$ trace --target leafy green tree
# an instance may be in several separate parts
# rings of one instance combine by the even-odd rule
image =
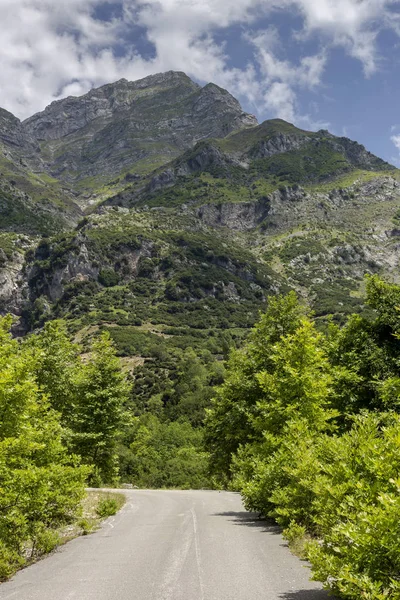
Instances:
[[[336,406],[344,414],[353,414],[365,409],[384,409],[388,401],[388,388],[382,389],[382,383],[391,378],[400,378],[400,340],[397,334],[400,332],[400,290],[399,286],[381,281],[377,276],[367,278],[367,292],[366,303],[372,309],[369,317],[362,317],[358,315],[351,316],[346,324],[341,330],[337,329],[331,340],[330,357],[332,364],[343,367],[353,374],[342,386],[338,385]],[[382,390],[385,398],[381,396]]]
[[[337,415],[336,411],[329,410],[330,399],[334,374],[326,353],[324,337],[317,330],[313,323],[304,318],[295,332],[285,336],[271,348],[270,357],[270,369],[258,373],[256,377],[264,393],[263,397],[258,403],[258,413],[254,421],[256,428],[263,433],[267,432],[276,435],[281,435],[285,425],[290,421],[302,418],[306,420],[311,431],[326,430],[327,421]]]
[[[46,394],[53,408],[60,413],[64,431],[64,438],[71,451],[80,456],[85,464],[95,466],[91,478],[92,483],[110,483],[115,481],[118,473],[117,466],[116,446],[123,413],[123,406],[127,400],[130,388],[108,334],[104,333],[100,339],[95,339],[89,350],[87,363],[81,359],[82,348],[71,341],[65,323],[61,321],[55,321],[46,324],[42,332],[29,338],[25,345],[36,355],[35,368],[35,378],[41,391]]]
[[[342,329],[332,326],[322,335],[307,318],[298,318],[292,330],[286,331],[263,349],[263,339],[269,341],[269,332],[259,340],[260,356],[265,358],[263,366],[249,340],[242,352],[234,353],[229,363],[225,383],[219,388],[214,407],[209,416],[208,424],[214,459],[219,448],[225,451],[223,469],[230,468],[234,476],[233,485],[240,489],[247,507],[273,517],[284,526],[287,539],[292,541],[308,532],[312,539],[306,546],[306,553],[312,564],[314,576],[338,596],[351,600],[396,600],[400,598],[399,561],[400,484],[399,480],[400,408],[399,339],[400,287],[383,282],[374,276],[367,281],[367,301],[372,311],[363,317],[353,315]],[[245,430],[240,438],[240,418]]]
[[[334,371],[326,355],[324,339],[322,335],[308,319],[303,318],[296,331],[283,337],[271,348],[269,370],[255,374],[265,394],[257,404],[258,412],[253,417],[254,429],[259,432],[259,440],[237,456],[235,460],[235,483],[242,491],[246,505],[265,514],[276,517],[279,512],[274,506],[282,504],[281,499],[277,501],[276,497],[278,489],[289,497],[289,490],[292,486],[290,473],[283,467],[292,463],[292,458],[300,431],[306,431],[308,442],[322,432],[331,430],[333,426],[332,421],[337,415],[337,411],[331,409],[330,404]],[[308,496],[302,495],[306,503],[302,508],[304,514],[308,508]],[[290,512],[290,504],[286,512]]]
[[[321,541],[309,544],[308,555],[312,563],[315,578],[326,582],[327,586],[342,597],[354,600],[365,598],[372,600],[396,599],[400,597],[400,586],[398,576],[400,569],[400,550],[399,546],[400,532],[400,416],[393,414],[365,414],[354,417],[354,424],[350,431],[341,436],[327,437],[320,446],[319,458],[320,468],[314,482],[314,497],[312,508],[314,527]]]
[[[162,422],[154,415],[148,413],[136,418],[126,430],[124,442],[124,450],[120,451],[121,467],[121,474],[125,479],[141,487],[168,487],[191,488],[195,489],[209,486],[208,469],[208,456],[204,449],[203,434],[201,429],[196,429],[188,422],[184,420],[172,422]]]
[[[227,366],[225,381],[216,391],[215,398],[206,420],[206,434],[207,446],[211,454],[211,467],[213,472],[222,478],[231,478],[230,469],[232,458],[240,446],[257,441],[262,441],[262,434],[257,424],[257,419],[260,409],[260,404],[266,397],[265,386],[257,374],[271,372],[275,369],[272,357],[272,348],[282,337],[295,331],[300,324],[304,309],[299,303],[294,292],[282,297],[270,298],[267,310],[251,333],[248,341],[241,350],[232,350]]]
[[[126,375],[122,370],[112,342],[108,334],[104,332],[101,337],[93,342],[89,359],[80,370],[77,386],[77,397],[75,409],[71,419],[72,439],[72,445],[74,452],[80,455],[85,464],[94,465],[95,471],[94,481],[109,483],[114,482],[118,475],[116,447],[118,435],[123,419],[124,414],[123,407],[129,396],[129,386]]]
[[[19,566],[25,562],[28,548],[32,556],[38,555],[56,543],[57,537],[55,531],[60,524],[68,522],[78,510],[80,501],[84,493],[84,485],[89,469],[81,467],[77,458],[69,456],[63,444],[63,432],[56,412],[52,409],[35,380],[37,353],[31,345],[21,344],[11,338],[9,331],[11,324],[11,318],[1,318],[0,323],[0,533],[0,579],[6,578]]]
[[[78,344],[72,343],[64,321],[52,321],[45,324],[41,333],[29,337],[25,343],[35,352],[36,359],[35,366],[35,378],[40,388],[49,399],[53,408],[60,413],[64,426],[69,426],[75,410],[77,399],[77,379],[82,366],[80,358],[81,349]]]

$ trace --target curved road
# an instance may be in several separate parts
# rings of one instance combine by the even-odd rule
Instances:
[[[11,581],[0,586],[0,599],[5,600],[327,600],[328,596],[317,583],[309,581],[309,571],[305,563],[291,555],[276,527],[255,519],[253,515],[244,511],[239,495],[234,493],[207,491],[154,491],[131,490],[125,491],[128,503],[117,516],[107,520],[99,532],[72,541],[47,558],[18,573]]]

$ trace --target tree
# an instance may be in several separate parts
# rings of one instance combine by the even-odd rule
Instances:
[[[95,469],[92,481],[100,481],[108,483],[114,482],[118,475],[116,450],[118,433],[123,419],[123,407],[129,396],[129,387],[125,373],[122,371],[119,360],[116,356],[115,349],[108,333],[103,333],[101,337],[93,342],[90,357],[87,363],[82,366],[77,384],[77,397],[75,410],[71,422],[71,428],[73,432],[72,445],[75,452],[80,455],[85,464],[94,465]]]
[[[276,505],[280,506],[281,516],[289,514],[295,508],[289,504],[283,512],[282,494],[297,504],[296,510],[306,514],[308,507],[308,501],[303,505],[306,495],[300,495],[301,502],[289,491],[292,487],[294,477],[294,490],[298,487],[297,461],[291,473],[286,467],[292,464],[296,448],[301,446],[300,436],[306,433],[307,447],[313,438],[333,428],[332,420],[339,414],[330,408],[334,371],[326,354],[324,337],[307,318],[303,318],[295,332],[282,337],[271,349],[269,360],[269,369],[255,375],[264,393],[263,397],[257,402],[257,412],[252,415],[253,428],[259,434],[252,444],[247,444],[237,455],[234,462],[235,484],[242,492],[246,506],[272,516],[277,516]]]
[[[215,398],[206,418],[206,442],[211,454],[211,467],[213,472],[223,479],[231,477],[230,468],[233,456],[241,445],[261,440],[260,433],[255,426],[257,414],[259,413],[259,402],[265,398],[265,387],[257,377],[258,373],[267,373],[275,368],[271,359],[273,346],[284,336],[294,332],[300,324],[304,309],[299,303],[295,292],[284,296],[270,298],[267,310],[253,330],[248,341],[242,349],[232,351],[228,360],[225,381],[216,391]]]
[[[69,427],[74,412],[76,403],[78,374],[82,366],[80,358],[81,350],[80,346],[71,342],[65,322],[59,320],[46,323],[43,330],[38,334],[29,337],[25,343],[35,352],[36,359],[35,364],[35,379],[40,389],[48,398],[53,408],[60,413],[63,425]]]
[[[25,562],[28,547],[32,555],[37,555],[46,550],[56,541],[55,529],[61,524],[69,521],[77,511],[84,492],[84,484],[89,470],[80,466],[77,458],[69,455],[63,444],[63,432],[57,413],[52,409],[35,380],[38,355],[33,345],[20,344],[10,336],[11,318],[0,318],[0,529],[0,579],[7,577],[19,566]]]
[[[341,330],[337,329],[332,338],[329,355],[331,361],[335,366],[342,367],[353,373],[353,377],[347,380],[342,388],[342,394],[337,390],[337,408],[343,413],[357,413],[364,409],[376,409],[381,410],[391,405],[389,390],[387,386],[382,387],[383,381],[400,378],[400,366],[398,358],[400,354],[400,340],[398,334],[400,330],[400,290],[399,286],[387,283],[375,276],[367,278],[367,292],[366,303],[372,310],[368,316],[352,315],[346,324]]]
[[[118,473],[116,451],[117,438],[123,413],[123,405],[126,401],[129,393],[129,387],[126,376],[122,370],[113,345],[108,334],[104,333],[99,339],[95,339],[89,350],[87,363],[82,359],[82,348],[70,340],[65,323],[61,321],[55,321],[47,324],[42,332],[29,338],[25,345],[36,355],[35,368],[35,377],[40,389],[48,398],[53,408],[59,412],[64,430],[64,438],[70,450],[80,456],[85,464],[95,466],[91,478],[92,483],[112,483],[116,478]]]

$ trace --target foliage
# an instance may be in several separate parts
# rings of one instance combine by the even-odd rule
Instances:
[[[219,478],[231,479],[231,485],[241,490],[246,507],[276,519],[285,529],[285,535],[293,548],[311,561],[314,576],[340,597],[356,600],[361,597],[371,600],[396,599],[400,597],[399,575],[400,469],[400,416],[396,414],[399,406],[400,388],[398,372],[399,349],[398,345],[400,288],[373,277],[367,280],[367,302],[373,310],[368,317],[352,316],[341,330],[335,325],[320,334],[310,320],[300,316],[291,321],[292,327],[270,342],[270,333],[282,320],[288,299],[276,300],[274,316],[269,312],[262,318],[272,325],[260,341],[258,358],[254,351],[254,338],[262,322],[254,330],[243,350],[234,352],[229,362],[225,382],[219,388],[207,421],[207,439],[213,459],[219,446],[226,456],[218,465]]]
[[[367,302],[373,311],[369,317],[362,317],[358,315],[351,316],[342,330],[337,330],[333,338],[330,352],[332,363],[349,368],[355,373],[354,383],[346,382],[347,391],[340,403],[339,407],[343,413],[351,413],[365,408],[370,409],[396,408],[396,381],[400,376],[399,364],[400,342],[397,333],[400,329],[400,290],[399,286],[386,283],[375,276],[367,278]]]
[[[232,456],[240,446],[255,441],[259,442],[263,440],[256,420],[262,408],[259,403],[266,399],[263,384],[258,374],[272,372],[274,368],[271,351],[274,346],[283,336],[295,332],[300,323],[303,310],[299,305],[295,294],[291,293],[286,297],[270,298],[268,308],[252,332],[247,343],[243,349],[233,351],[230,356],[225,380],[222,386],[217,389],[215,400],[207,418],[207,439],[212,458],[211,462],[212,468],[216,474],[228,476]]]
[[[89,469],[80,466],[77,457],[69,455],[63,444],[63,432],[57,414],[50,406],[47,398],[42,392],[35,378],[35,372],[38,356],[30,345],[20,344],[11,338],[8,332],[12,320],[4,317],[0,322],[0,486],[2,492],[0,499],[0,578],[7,577],[27,560],[46,552],[57,543],[56,528],[61,524],[68,522],[74,517],[84,492],[84,485]]]
[[[116,286],[119,282],[119,275],[114,270],[110,269],[102,269],[99,274],[99,278],[98,279],[101,284],[106,287],[112,287]]]
[[[323,539],[323,544],[310,544],[309,551],[315,576],[329,581],[331,588],[349,598],[359,598],[363,593],[366,598],[396,598],[400,590],[395,576],[399,571],[399,521],[400,513],[399,490],[399,443],[400,420],[397,415],[383,415],[367,414],[356,417],[352,430],[340,437],[326,438],[321,449],[324,456],[314,487],[314,521],[316,530]]]
[[[109,483],[114,482],[117,477],[116,442],[117,436],[123,417],[122,404],[127,397],[129,389],[125,376],[115,355],[114,349],[108,335],[104,333],[100,339],[95,340],[92,345],[92,354],[86,364],[81,368],[76,386],[77,400],[73,416],[71,445],[74,451],[80,455],[84,463],[95,466],[94,479]]]
[[[145,414],[140,417],[134,418],[130,425],[126,427],[123,438],[124,447],[121,452],[121,461],[120,472],[124,480],[131,482],[140,487],[161,488],[165,487],[188,488],[197,489],[210,486],[208,474],[208,455],[204,449],[202,429],[194,429],[190,423],[182,419],[174,422],[163,422],[154,414]],[[156,398],[154,398],[153,410],[156,414]]]
[[[115,498],[103,498],[99,503],[96,511],[99,517],[104,518],[111,516],[113,516],[117,513],[119,508],[118,503]]]
[[[83,463],[94,466],[90,482],[115,482],[118,474],[116,452],[117,435],[123,418],[123,405],[129,395],[129,385],[125,374],[122,370],[109,335],[105,332],[91,344],[86,362],[81,360],[79,346],[70,342],[64,322],[48,322],[42,332],[28,340],[27,346],[39,351],[36,369],[36,378],[41,388],[47,395],[53,407],[60,413],[62,424],[68,429],[67,442],[71,451],[81,457]]]
[[[77,522],[75,530],[72,530],[72,535],[88,535],[97,529],[103,519],[112,516],[122,508],[126,502],[126,498],[125,494],[118,492],[103,491],[95,489],[96,490],[88,490],[82,502],[82,507],[81,516]]]

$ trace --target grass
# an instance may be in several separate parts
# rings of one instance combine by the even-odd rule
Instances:
[[[124,505],[126,501],[124,493],[99,491],[95,490],[89,490],[82,503],[82,515],[75,525],[77,534],[73,536],[82,535],[86,535],[94,531],[99,528],[103,520],[117,513]],[[105,510],[106,505],[111,509]]]
[[[21,559],[19,565],[19,569],[24,568],[44,558],[59,547],[76,538],[83,535],[87,535],[97,530],[104,519],[115,514],[122,508],[126,501],[126,497],[123,493],[103,491],[104,490],[90,490],[86,494],[81,503],[80,509],[75,520],[68,524],[57,529],[44,529],[40,536],[39,544],[26,546],[23,550]],[[16,565],[14,565],[14,570],[6,576],[10,577],[15,573]]]
[[[389,171],[369,171],[357,169],[349,173],[344,174],[325,182],[320,182],[313,184],[305,185],[305,190],[312,192],[328,192],[335,189],[348,188],[356,185],[360,185],[381,177],[388,176],[393,177],[394,173]]]
[[[126,501],[126,497],[123,493],[103,491],[104,490],[88,490],[81,504],[81,513],[74,522],[58,530],[59,540],[59,545],[64,544],[79,536],[89,534],[97,530],[101,525],[102,521],[112,515],[108,514],[101,515],[101,507],[104,502],[112,501],[115,505],[116,509],[115,514],[123,507]]]

